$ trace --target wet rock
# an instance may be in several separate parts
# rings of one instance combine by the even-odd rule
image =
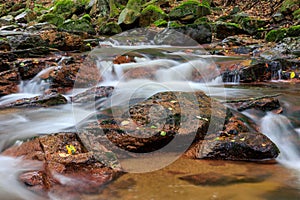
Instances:
[[[44,31],[39,33],[39,35],[42,39],[44,41],[48,44],[49,44],[50,47],[65,51],[71,51],[75,49],[79,50],[83,48],[83,40],[80,36],[64,32],[58,32],[54,30],[47,30],[49,31]]]
[[[81,140],[91,149],[96,148],[97,144],[103,144],[107,149],[111,149],[115,152],[119,153],[118,147],[128,152],[141,153],[146,153],[153,152],[162,148],[172,142],[174,146],[168,151],[177,152],[185,145],[191,145],[184,155],[190,158],[225,159],[232,160],[255,160],[272,159],[278,156],[279,152],[276,146],[267,137],[260,133],[256,132],[250,132],[250,129],[237,117],[233,117],[233,114],[223,106],[216,102],[214,102],[202,92],[197,92],[193,94],[181,92],[162,92],[154,95],[146,100],[138,99],[132,99],[129,103],[129,110],[124,113],[116,108],[103,109],[97,113],[98,122],[89,124],[83,127],[86,131],[85,136],[88,137]],[[210,123],[214,124],[213,130],[209,129]],[[110,141],[108,143],[105,139]]]
[[[18,86],[20,79],[18,72],[16,70],[12,69],[13,70],[9,70],[1,72],[0,73],[0,96],[6,95],[9,94],[16,93],[18,90]]]
[[[24,182],[29,189],[41,194],[45,194],[46,191],[52,193],[52,195],[71,195],[75,198],[79,198],[79,195],[89,193],[98,193],[102,190],[102,186],[115,179],[121,175],[120,171],[106,166],[100,161],[95,159],[93,152],[88,152],[78,139],[76,135],[72,133],[59,133],[57,134],[39,137],[24,143],[17,147],[12,147],[3,152],[4,155],[15,156],[24,156],[24,159],[37,160],[43,161],[43,168],[39,171],[26,172],[20,175],[20,181]],[[68,147],[73,147],[73,152],[69,151]]]
[[[21,34],[23,35],[8,36],[7,38],[12,49],[27,49],[44,46],[47,46],[47,44],[39,35],[33,34]]]
[[[72,102],[79,103],[84,103],[93,102],[98,100],[107,98],[107,97],[111,96],[114,90],[114,87],[110,86],[98,86],[100,87],[95,87],[87,90],[82,93],[80,93],[76,95],[71,98]]]
[[[157,34],[154,39],[154,42],[157,44],[172,45],[187,46],[191,45],[192,46],[199,44],[210,43],[212,39],[212,33],[210,25],[206,23],[202,24],[197,24],[174,28],[169,28],[165,29]]]
[[[15,54],[6,52],[1,52],[0,57],[1,61],[0,59],[0,72],[2,72],[8,70],[12,68],[11,63],[12,62],[18,59],[16,58]]]
[[[46,63],[37,59],[33,60],[27,60],[29,59],[25,60],[24,60],[18,63],[17,62],[18,71],[22,80],[28,80],[34,77],[35,76],[46,67],[45,65]]]
[[[253,82],[258,81],[271,80],[271,73],[268,69],[266,65],[266,63],[257,63],[259,64],[252,65],[244,68],[240,70],[240,82]]]
[[[30,98],[26,98],[20,99],[6,105],[1,105],[0,107],[3,108],[19,108],[38,107],[46,107],[59,105],[68,103],[67,102],[67,99],[63,96],[60,94],[49,94],[51,95],[46,95],[38,96]]]
[[[243,111],[248,109],[252,109],[252,108],[263,111],[269,111],[276,110],[281,108],[281,106],[278,100],[279,99],[273,98],[262,98],[262,99],[251,101],[240,103],[241,104],[237,106],[238,111]]]
[[[199,148],[198,154],[195,154],[197,158],[207,159],[228,160],[234,160],[257,161],[271,159],[275,159],[279,154],[279,150],[274,143],[272,143],[270,139],[260,133],[242,132],[237,135],[232,137],[224,137],[220,136],[216,137],[207,137],[203,142]]]

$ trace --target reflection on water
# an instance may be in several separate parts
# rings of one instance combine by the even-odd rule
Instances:
[[[265,164],[240,162],[220,161],[193,160],[181,158],[169,166],[161,170],[149,173],[137,174],[126,174],[106,187],[102,193],[98,195],[85,195],[82,199],[118,199],[127,200],[136,199],[155,200],[166,199],[183,200],[181,199],[196,200],[200,199],[207,200],[245,200],[259,200],[272,199],[276,194],[281,193],[281,197],[290,197],[286,199],[294,200],[298,199],[300,192],[299,187],[295,184],[293,174],[278,164]],[[129,164],[134,162],[128,160]]]

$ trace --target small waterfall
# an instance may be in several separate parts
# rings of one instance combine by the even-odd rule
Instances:
[[[238,70],[234,70],[232,71],[225,71],[222,75],[223,81],[226,83],[239,83],[240,81],[240,74]]]
[[[288,118],[282,115],[274,114],[270,112],[266,116],[262,118],[261,123],[261,131],[273,141],[278,147],[280,151],[280,156],[279,154],[278,161],[282,164],[294,169],[300,170],[300,149],[299,145],[300,139],[300,135],[294,128],[290,122]]]
[[[269,63],[269,67],[271,71],[271,80],[281,80],[282,74],[282,67],[280,63],[276,61],[273,61]]]
[[[50,87],[49,82],[46,81],[41,79],[40,77],[48,73],[56,67],[50,67],[48,68],[47,68],[38,73],[32,80],[28,81],[21,81],[20,86],[19,84],[19,89],[20,93],[35,94],[41,94]]]

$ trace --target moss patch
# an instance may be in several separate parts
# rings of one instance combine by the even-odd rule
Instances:
[[[176,7],[169,13],[169,17],[172,19],[176,19],[185,20],[185,19],[194,20],[200,17],[210,14],[210,8],[207,4],[199,3],[198,1],[194,1],[190,0],[191,1],[184,2],[180,5]]]
[[[281,40],[285,37],[286,37],[287,29],[280,29],[276,30],[271,30],[271,31],[267,33],[266,38],[265,38],[267,42],[277,42]]]
[[[144,9],[142,10],[141,15],[139,21],[139,25],[143,27],[148,26],[152,23],[158,20],[163,20],[167,19],[167,16],[163,10],[159,7],[154,5],[149,5]]]
[[[38,21],[43,22],[47,22],[51,24],[53,24],[57,26],[59,26],[63,24],[64,20],[64,18],[62,16],[53,14],[52,13],[48,13],[44,15],[40,18],[40,20]]]
[[[298,1],[300,0],[285,0],[283,3],[281,9],[280,7],[280,12],[281,12],[285,14],[289,14],[289,13],[294,11],[298,9],[299,9],[300,2]]]
[[[160,19],[158,20],[156,20],[153,24],[157,27],[167,27],[168,22],[166,20]]]
[[[299,37],[300,35],[300,25],[296,25],[298,26],[291,26],[287,31],[287,36],[290,37]]]
[[[66,31],[75,32],[86,32],[91,34],[95,34],[95,31],[90,22],[84,19],[74,20],[69,20],[71,19],[67,20],[62,24],[59,27],[59,29]]]

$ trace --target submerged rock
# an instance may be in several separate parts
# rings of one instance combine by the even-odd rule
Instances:
[[[30,140],[18,146],[14,146],[4,151],[2,155],[14,156],[18,157],[22,155],[24,159],[43,161],[43,168],[39,171],[34,171],[26,172],[20,175],[20,181],[24,182],[29,189],[39,193],[48,192],[54,195],[71,195],[74,197],[78,198],[80,194],[91,193],[95,193],[101,191],[104,185],[121,175],[119,169],[113,169],[107,166],[95,158],[93,152],[88,152],[78,139],[74,133],[60,133],[52,135],[44,136]]]
[[[30,98],[25,98],[17,100],[16,101],[5,105],[1,105],[0,108],[8,108],[33,107],[46,107],[58,105],[65,104],[67,103],[67,99],[63,96],[60,94],[52,94],[48,95],[43,95]]]

